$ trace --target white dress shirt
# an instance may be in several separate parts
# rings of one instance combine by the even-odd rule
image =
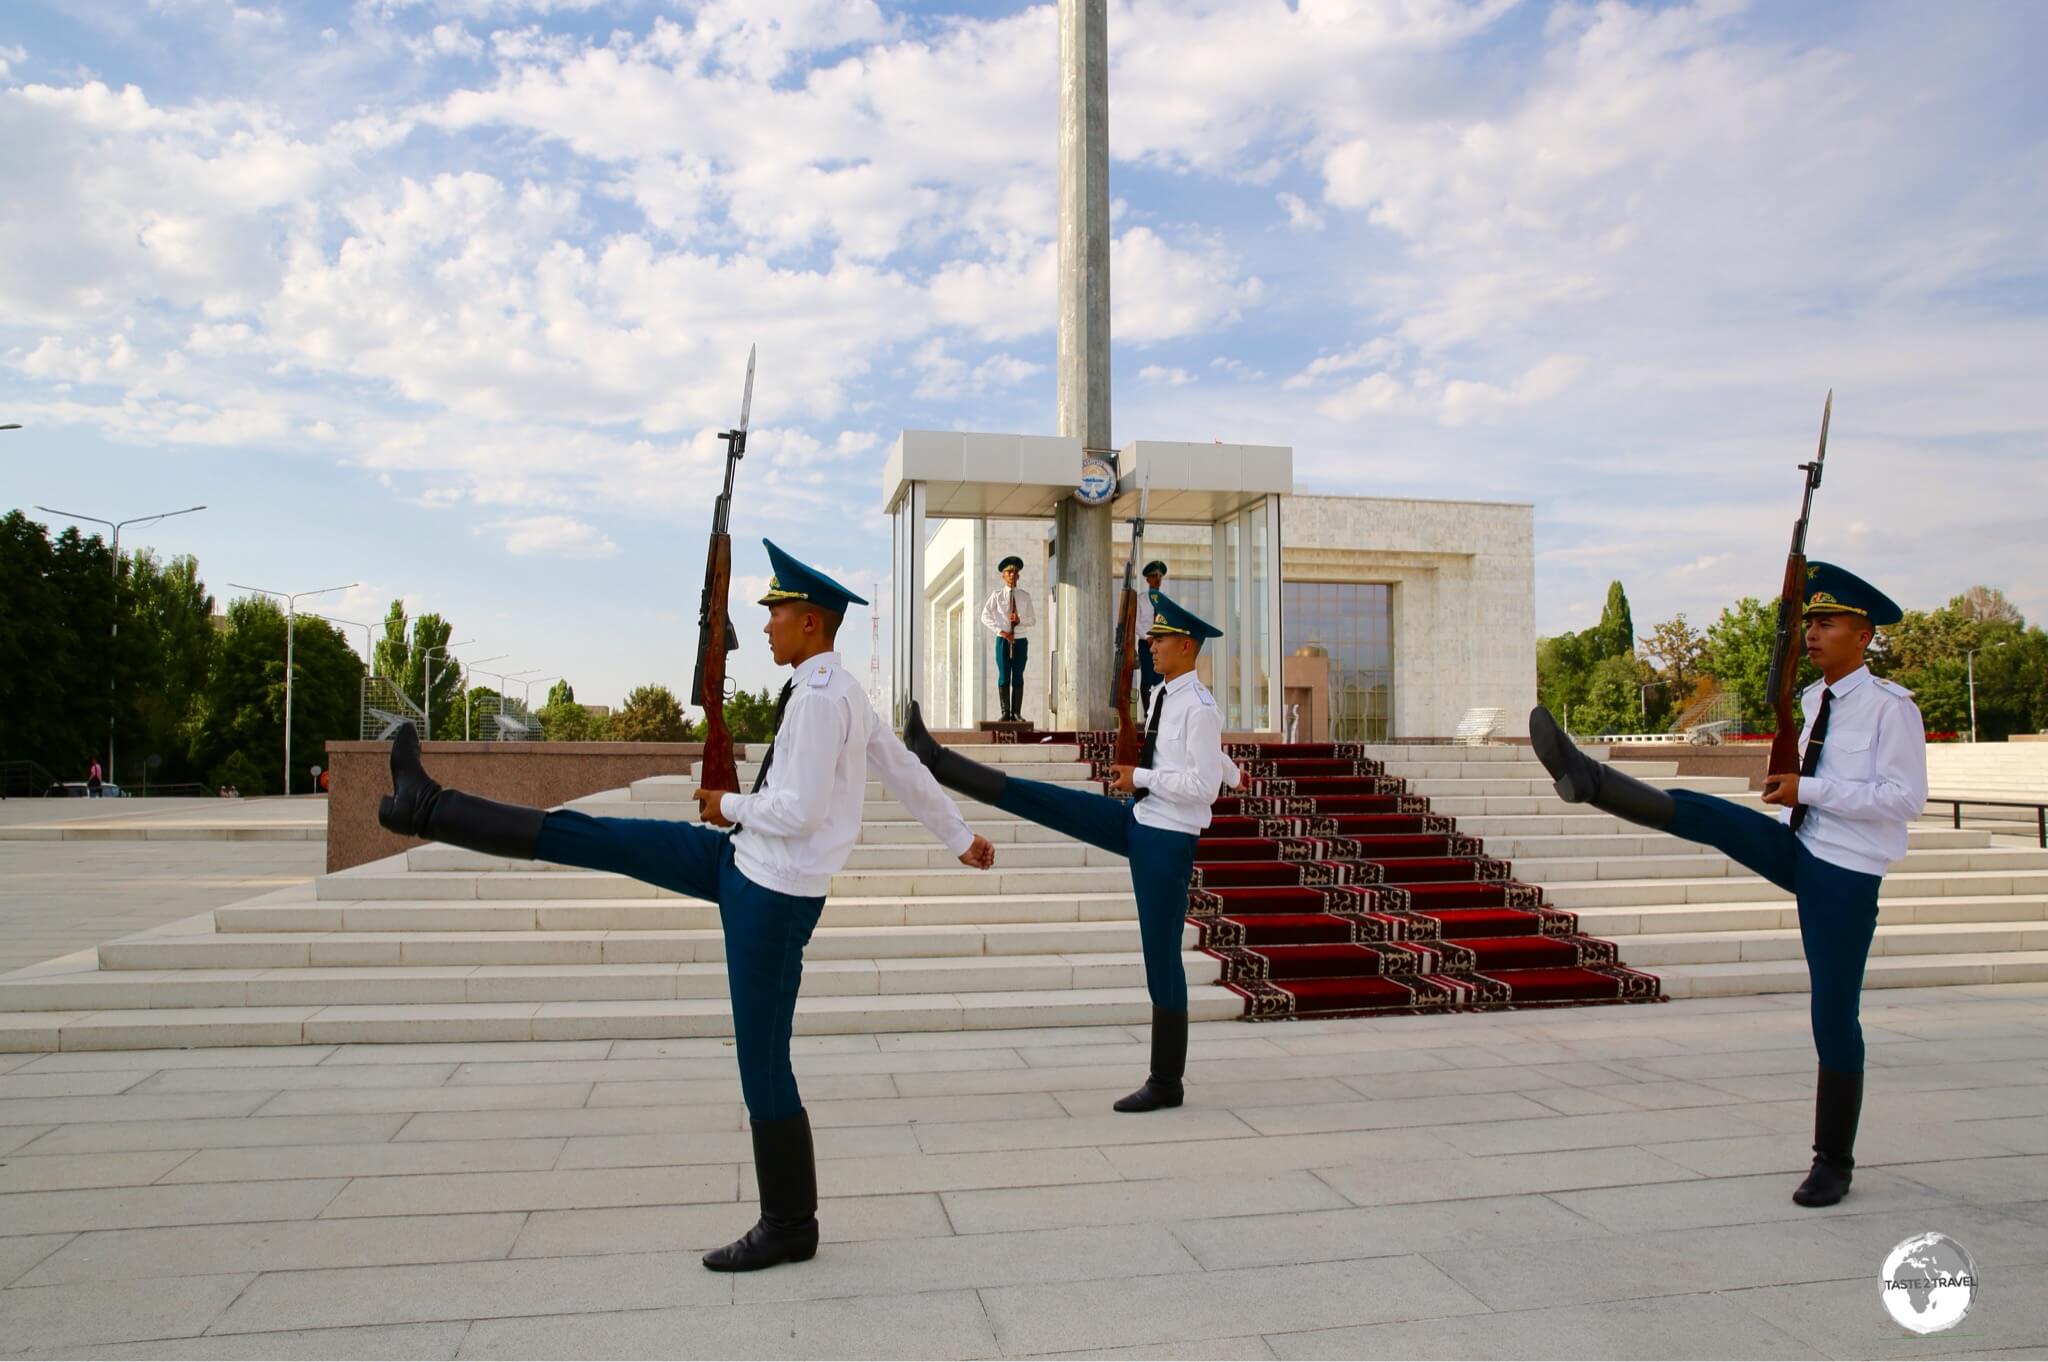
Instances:
[[[1036,625],[1035,611],[1029,593],[1021,587],[999,586],[988,598],[981,613],[981,623],[995,633],[1011,632],[1021,638],[1027,629]],[[1013,595],[1018,621],[1014,627],[1008,622]]]
[[[1145,646],[1143,641],[1149,632],[1157,614],[1150,600],[1150,588],[1140,587],[1137,592],[1135,633],[1141,649]]]
[[[721,811],[730,822],[745,825],[734,841],[735,865],[750,881],[777,892],[806,897],[827,895],[833,875],[843,868],[858,837],[870,764],[886,788],[957,857],[969,848],[974,836],[951,798],[872,709],[864,692],[845,671],[836,652],[826,652],[797,666],[794,687],[775,738],[774,757],[759,793],[725,795]]]
[[[1222,750],[1222,719],[1213,697],[1190,670],[1155,688],[1151,705],[1160,712],[1152,767],[1135,768],[1133,786],[1151,793],[1135,807],[1136,820],[1149,827],[1198,834],[1211,822],[1212,806],[1225,779],[1226,759]]]
[[[1830,686],[1818,681],[1801,694],[1806,719],[1801,738],[1802,759],[1826,689],[1834,692],[1821,757],[1815,773],[1799,780],[1799,801],[1810,810],[1796,833],[1816,857],[1851,870],[1880,875],[1907,852],[1908,824],[1924,810],[1928,789],[1923,719],[1909,691],[1861,667]],[[1780,821],[1789,821],[1790,809],[1778,810]]]

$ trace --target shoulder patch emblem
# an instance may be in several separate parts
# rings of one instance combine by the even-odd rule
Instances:
[[[1212,694],[1203,684],[1197,681],[1192,688],[1198,701],[1205,706],[1213,707],[1216,703]]]
[[[820,664],[813,668],[806,684],[813,688],[821,688],[829,684],[833,675],[833,668],[828,664]]]
[[[1913,696],[1914,692],[1887,678],[1873,677],[1873,681],[1881,690],[1896,696],[1909,699]]]

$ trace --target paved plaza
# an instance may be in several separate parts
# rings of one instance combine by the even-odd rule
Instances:
[[[797,1062],[818,1133],[825,1247],[814,1262],[738,1278],[703,1272],[696,1257],[752,1222],[750,1151],[729,1047],[718,1039],[20,1054],[0,1061],[0,1352],[133,1357],[612,1356],[1765,1357],[2038,1356],[2048,1349],[2048,985],[1885,991],[1866,1000],[1872,1074],[1855,1193],[1839,1208],[1805,1212],[1787,1199],[1805,1161],[1813,1064],[1800,995],[1506,1014],[1196,1027],[1186,1108],[1137,1118],[1107,1110],[1140,1072],[1146,1047],[1123,1027],[800,1038]],[[1887,1248],[1931,1228],[1962,1242],[1984,1282],[1976,1309],[1953,1333],[1918,1339],[1890,1322],[1877,1298]]]
[[[325,799],[227,801],[213,799],[25,799],[0,800],[0,974],[303,881],[325,868]]]

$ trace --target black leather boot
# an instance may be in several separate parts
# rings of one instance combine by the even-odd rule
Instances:
[[[1849,1192],[1854,1166],[1853,1151],[1858,1127],[1863,1089],[1863,1074],[1832,1070],[1823,1066],[1818,1069],[1817,1080],[1814,1149],[1815,1158],[1808,1175],[1792,1196],[1796,1204],[1809,1207],[1822,1207],[1837,1204]]]
[[[489,855],[514,859],[533,860],[546,810],[493,801],[440,787],[424,771],[417,731],[410,722],[400,726],[392,745],[391,765],[394,793],[379,800],[378,822],[388,830],[401,835],[424,838]]]
[[[1010,700],[1010,717],[1013,722],[1023,722],[1022,708],[1024,700],[1023,683],[1020,679],[1012,682]]]
[[[787,1262],[805,1262],[816,1255],[819,1237],[814,1149],[808,1114],[804,1111],[785,1119],[751,1124],[762,1216],[742,1238],[704,1255],[703,1265],[712,1271],[741,1272],[761,1270]]]
[[[941,785],[980,802],[994,804],[1000,797],[1007,784],[1007,776],[1001,769],[974,762],[941,746],[923,725],[919,704],[913,700],[908,707],[903,740],[906,746],[931,772]]]
[[[1668,792],[1614,769],[1611,765],[1593,759],[1580,752],[1547,709],[1539,705],[1530,712],[1531,745],[1553,780],[1559,797],[1570,803],[1588,803],[1605,812],[1641,825],[1662,829],[1675,815],[1675,805]]]
[[[1146,1082],[1137,1090],[1113,1103],[1117,1112],[1144,1112],[1181,1106],[1184,1100],[1184,1077],[1188,1039],[1189,1015],[1186,1011],[1169,1011],[1155,1007],[1153,1013],[1150,1072]]]

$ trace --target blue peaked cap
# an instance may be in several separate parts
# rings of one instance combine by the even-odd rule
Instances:
[[[1902,620],[1903,610],[1886,595],[1867,582],[1842,568],[1823,562],[1808,562],[1804,614],[1847,613],[1865,617],[1875,628],[1894,624]]]
[[[1154,590],[1148,593],[1154,610],[1154,617],[1148,636],[1189,636],[1199,641],[1222,636],[1222,631],[1205,621],[1174,601],[1162,591]]]
[[[769,557],[772,572],[767,591],[758,603],[764,606],[786,601],[802,601],[833,614],[844,615],[851,604],[867,604],[866,600],[825,574],[800,562],[771,542],[764,539],[763,543]]]

